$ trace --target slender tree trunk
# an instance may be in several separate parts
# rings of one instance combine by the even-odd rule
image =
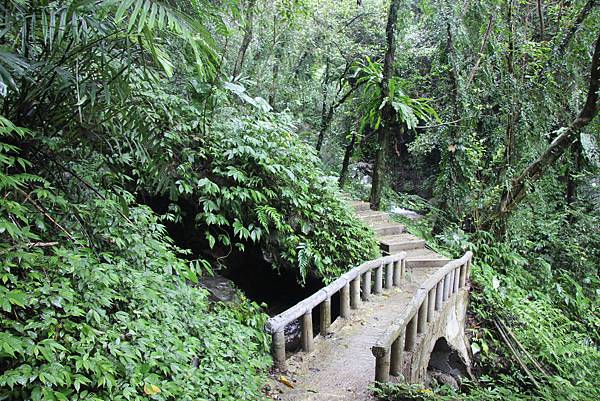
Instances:
[[[387,101],[382,111],[382,119],[383,125],[379,127],[377,137],[377,149],[376,153],[372,179],[372,184],[370,196],[371,209],[378,210],[380,206],[382,188],[384,184],[384,176],[386,160],[386,156],[391,128],[392,128],[394,111],[390,102]],[[384,60],[382,83],[382,96],[384,99],[389,97],[389,84],[393,74],[395,51],[395,29],[397,21],[397,16],[400,0],[391,0],[388,15],[386,30],[386,37],[387,47]]]
[[[487,45],[493,24],[494,20],[494,14],[491,14],[489,18],[488,24],[482,41],[478,57],[476,62],[470,73],[467,83],[467,88],[471,84],[479,68],[481,61],[483,57],[483,53]]]
[[[571,146],[571,151],[573,160],[572,165],[567,171],[566,176],[567,180],[566,189],[566,202],[569,207],[576,201],[577,197],[577,191],[578,183],[577,174],[579,173],[581,166],[582,153],[582,149],[581,140],[579,139],[574,141]]]
[[[353,129],[350,142],[346,146],[342,165],[340,173],[339,181],[339,185],[340,189],[343,189],[345,185],[347,179],[350,161],[353,154],[354,149],[356,142],[357,133]]]
[[[543,13],[543,5],[542,0],[537,0],[537,10],[539,22],[540,30],[540,39],[543,40],[545,36],[545,25]]]
[[[333,115],[333,108],[328,106],[327,93],[328,95],[327,87],[329,82],[329,78],[330,62],[328,57],[326,61],[325,75],[323,79],[322,86],[322,101],[321,122],[317,140],[315,148],[319,154],[323,143],[325,132]]]
[[[257,0],[248,0],[248,3],[246,11],[246,19],[244,27],[244,36],[235,62],[233,74],[234,79],[241,74],[246,53],[252,39],[253,35],[253,28],[254,8]]]

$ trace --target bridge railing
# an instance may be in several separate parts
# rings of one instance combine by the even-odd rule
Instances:
[[[407,306],[400,315],[378,339],[372,348],[372,352],[376,359],[375,380],[381,382],[389,381],[389,375],[400,376],[402,369],[404,351],[413,351],[416,345],[418,334],[425,332],[427,328],[427,323],[432,321],[435,311],[439,311],[447,300],[467,284],[471,268],[472,252],[468,252],[459,259],[450,261],[425,281],[423,283]]]
[[[351,309],[357,309],[361,303],[361,299],[367,301],[374,294],[382,293],[383,289],[389,289],[395,286],[399,286],[405,275],[406,263],[406,252],[395,254],[366,262],[350,270],[328,285],[282,313],[269,319],[265,326],[266,331],[272,335],[272,353],[275,366],[284,369],[286,357],[285,350],[285,326],[301,317],[302,331],[301,335],[302,349],[308,353],[314,351],[314,344],[312,314],[314,308],[320,306],[320,332],[323,336],[328,333],[332,323],[331,314],[331,297],[338,292],[340,293],[340,318],[349,318]],[[371,275],[374,271],[374,279]]]

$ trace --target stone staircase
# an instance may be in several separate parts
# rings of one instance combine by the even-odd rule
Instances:
[[[391,221],[388,213],[370,210],[370,203],[359,201],[349,201],[350,205],[354,208],[359,218],[373,230],[379,242],[382,254],[387,255],[395,254],[402,251],[407,252],[407,267],[441,267],[450,260],[427,248],[425,240],[408,233],[403,225],[399,223]]]

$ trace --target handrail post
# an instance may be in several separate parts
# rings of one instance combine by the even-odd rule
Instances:
[[[341,288],[340,293],[340,316],[343,318],[349,318],[350,314],[350,285],[351,284],[347,283]]]
[[[404,257],[401,262],[401,279],[404,280],[406,275],[406,260]]]
[[[418,317],[416,313],[408,323],[406,328],[405,349],[407,351],[412,351],[415,347],[416,343],[417,331],[417,321]]]
[[[388,262],[385,266],[385,271],[386,275],[385,282],[385,289],[389,290],[390,289],[392,288],[393,272],[393,264]]]
[[[385,382],[389,381],[390,365],[390,353],[388,349],[383,355],[376,355],[375,381],[380,382]]]
[[[383,271],[383,266],[381,265],[376,268],[375,273],[375,279],[374,294],[380,294],[382,293]]]
[[[393,376],[400,376],[402,373],[403,358],[404,344],[404,338],[405,334],[403,330],[399,335],[397,339],[392,343],[391,349],[390,374]]]
[[[393,285],[396,286],[400,286],[401,282],[401,261],[395,261],[393,264]]]
[[[467,262],[466,266],[467,266],[466,280],[468,280],[470,278],[471,272],[471,266],[472,262],[470,258]]]
[[[460,288],[464,287],[466,282],[466,273],[467,265],[466,263],[460,266],[460,277],[459,284]]]
[[[448,289],[449,298],[454,292],[454,277],[455,279],[454,271],[450,271],[448,274],[449,278],[449,291]]]
[[[425,330],[426,325],[427,321],[428,299],[428,297],[424,297],[424,298],[418,310],[418,316],[417,333],[423,333]]]
[[[362,275],[362,299],[365,301],[369,301],[371,297],[371,271],[369,270]]]
[[[434,286],[429,290],[428,295],[428,305],[427,318],[427,322],[431,322],[433,320],[434,308],[435,308],[436,296],[437,287],[435,286]]]
[[[443,279],[437,283],[436,288],[435,309],[438,312],[441,308],[443,300]]]
[[[305,352],[308,353],[312,352],[314,349],[313,328],[312,317],[312,310],[308,310],[303,316],[302,321],[302,347]]]
[[[356,309],[359,307],[360,303],[360,277],[356,277],[355,279],[351,281],[350,286],[350,293],[351,297],[350,299],[351,307],[352,309]]]
[[[454,273],[454,293],[457,293],[460,287],[460,283],[459,285],[460,279],[460,266],[459,266],[454,270],[453,275]]]
[[[285,341],[284,327],[272,334],[272,354],[275,366],[281,370],[286,370]]]
[[[449,274],[446,274],[444,277],[443,282],[444,280],[443,291],[443,296],[442,300],[445,302],[448,299],[449,295]]]
[[[321,336],[325,336],[328,332],[331,322],[331,297],[327,297],[321,304],[320,311],[320,322],[321,326],[320,328]]]

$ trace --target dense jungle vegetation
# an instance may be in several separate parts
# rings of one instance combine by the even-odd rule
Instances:
[[[377,209],[411,208],[425,217],[405,224],[440,250],[456,257],[467,249],[476,253],[469,327],[476,377],[457,389],[391,385],[373,389],[381,399],[550,400],[600,400],[600,300],[600,117],[600,8],[595,0],[490,0],[486,1],[392,0],[124,0],[7,0],[0,2],[0,326],[0,400],[257,400],[267,398],[262,389],[271,363],[263,325],[268,316],[266,306],[244,296],[234,303],[215,302],[201,282],[253,251],[280,274],[292,274],[299,286],[311,279],[326,282],[377,253],[376,239],[345,204],[340,191],[367,200]]]

